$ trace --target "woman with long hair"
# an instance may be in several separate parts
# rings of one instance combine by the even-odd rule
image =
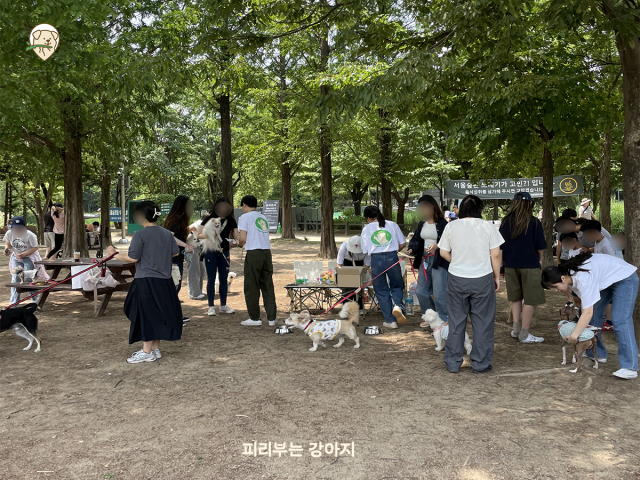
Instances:
[[[390,328],[398,328],[398,323],[402,324],[406,323],[404,299],[404,282],[397,254],[406,246],[406,239],[396,223],[386,219],[377,207],[367,206],[363,213],[367,223],[361,233],[361,241],[363,253],[371,257],[365,261],[370,262],[371,272],[376,297],[385,320],[383,326]]]
[[[219,197],[216,201],[210,213],[202,220],[202,224],[198,228],[198,238],[207,238],[203,233],[204,226],[213,218],[220,218],[222,225],[221,237],[222,239],[221,247],[222,251],[208,251],[204,253],[205,268],[207,273],[207,282],[208,316],[216,316],[214,300],[215,294],[215,286],[216,274],[219,279],[218,293],[219,293],[220,306],[219,310],[221,313],[232,314],[236,311],[227,305],[228,281],[228,276],[230,269],[230,248],[236,245],[239,237],[238,226],[233,214],[233,207],[227,198]],[[230,238],[234,242],[228,242]]]
[[[115,259],[135,263],[136,267],[135,275],[124,304],[124,312],[131,322],[130,329],[129,343],[143,342],[142,349],[134,353],[126,362],[134,364],[154,361],[162,357],[159,347],[160,340],[174,341],[181,339],[182,327],[182,311],[171,273],[172,267],[172,258],[178,255],[180,250],[172,234],[156,224],[161,212],[159,206],[150,201],[144,201],[136,205],[133,214],[133,222],[144,227],[134,234],[127,254],[116,254]],[[118,252],[112,245],[105,251],[110,255]]]
[[[173,258],[173,263],[178,266],[180,274],[180,282],[177,287],[178,294],[181,289],[184,265],[184,252],[192,252],[192,248],[187,245],[186,242],[189,231],[190,220],[194,211],[194,207],[193,203],[189,197],[184,195],[180,195],[176,197],[164,223],[165,228],[173,234],[179,247],[182,247],[179,254]]]
[[[538,343],[543,342],[545,338],[532,335],[529,331],[536,306],[545,303],[545,294],[540,285],[540,271],[544,252],[547,247],[543,228],[539,220],[533,216],[533,202],[529,192],[517,192],[500,226],[500,232],[505,242],[501,246],[502,251],[508,302],[511,302],[511,309],[513,320],[513,328],[510,336],[517,339],[522,343]]]
[[[422,313],[429,309],[435,310],[444,322],[448,320],[447,300],[448,262],[441,257],[438,244],[444,230],[448,223],[443,214],[436,200],[430,195],[424,195],[418,200],[417,211],[421,219],[409,244],[408,253],[414,256],[413,267],[419,270],[418,287],[416,291]],[[420,326],[424,328],[428,326],[427,322],[423,321]]]
[[[615,256],[585,252],[566,261],[559,265],[545,268],[542,272],[542,286],[546,289],[551,289],[564,293],[572,290],[581,298],[582,312],[573,332],[566,340],[574,345],[588,324],[602,328],[606,306],[611,302],[613,327],[618,343],[617,357],[621,368],[612,374],[623,379],[637,379],[638,363],[638,349],[635,337],[633,318],[633,312],[638,291],[639,281],[636,267]],[[597,356],[600,363],[607,363],[607,350],[598,335],[597,337]]]
[[[494,348],[494,330],[496,307],[496,292],[500,286],[500,267],[501,263],[500,246],[503,240],[498,230],[491,222],[483,220],[482,213],[484,205],[481,199],[473,195],[467,195],[460,204],[458,220],[448,223],[438,244],[442,258],[450,262],[448,271],[447,302],[449,334],[446,342],[444,362],[448,371],[452,373],[458,373],[463,362],[464,344],[467,320],[470,316],[473,332],[473,344],[470,356],[472,371],[477,374],[491,371]]]
[[[64,242],[65,226],[65,213],[63,204],[59,203],[54,203],[51,208],[50,212],[54,224],[53,228],[54,238],[54,247],[49,252],[46,257],[47,260],[55,256],[62,247]]]

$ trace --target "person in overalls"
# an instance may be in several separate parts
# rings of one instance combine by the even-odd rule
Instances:
[[[357,235],[352,237],[347,241],[343,242],[338,252],[337,261],[338,268],[345,266],[365,266],[365,259],[368,257],[363,252],[361,245],[361,237]],[[364,293],[361,292],[360,294],[356,294],[358,298],[357,299],[360,309],[360,314],[364,314]],[[342,291],[345,296],[357,289],[351,288],[343,288]]]
[[[398,328],[398,324],[406,323],[404,299],[404,282],[398,258],[398,252],[404,249],[407,241],[396,223],[386,219],[377,207],[369,206],[364,209],[364,216],[368,224],[364,228],[361,235],[363,253],[371,255],[371,273],[376,297],[385,320],[383,327],[394,329]]]

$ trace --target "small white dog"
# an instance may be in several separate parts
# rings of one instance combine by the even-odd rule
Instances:
[[[202,233],[208,238],[200,239],[203,247],[203,252],[221,252],[222,250],[221,246],[222,242],[221,232],[222,230],[222,223],[220,218],[211,218],[203,227]]]
[[[433,332],[433,336],[437,344],[436,351],[442,351],[445,347],[445,343],[448,337],[448,324],[444,322],[434,310],[428,309],[422,317],[424,321],[428,322]],[[465,331],[465,340],[464,344],[467,355],[471,355],[472,345],[468,335]]]
[[[31,282],[35,282],[37,278],[38,273],[37,269],[30,270],[26,270],[21,266],[15,266],[11,271],[12,274],[20,277],[20,283],[23,284],[25,283],[25,279],[31,279]]]
[[[234,272],[229,272],[227,279],[228,286],[230,287],[233,281],[237,276],[238,275]]]
[[[347,319],[343,321],[337,319],[324,321],[313,320],[308,310],[303,311],[299,313],[292,313],[290,317],[284,321],[287,326],[294,326],[300,329],[312,339],[314,345],[308,351],[315,352],[319,346],[327,347],[323,340],[331,340],[339,335],[339,342],[332,347],[338,348],[343,344],[345,335],[355,342],[354,348],[359,349],[360,345],[355,326],[358,322],[359,318],[359,305],[355,302],[348,302],[343,306],[339,315],[341,319]]]

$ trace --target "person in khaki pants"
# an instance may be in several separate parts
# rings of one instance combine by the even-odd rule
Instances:
[[[244,288],[245,300],[250,318],[240,323],[245,326],[262,326],[260,314],[259,300],[261,292],[269,326],[276,326],[277,309],[273,281],[273,267],[269,236],[269,227],[267,219],[257,211],[257,199],[253,196],[244,196],[241,201],[243,213],[238,222],[239,238],[239,247],[245,247],[246,253],[244,269]]]

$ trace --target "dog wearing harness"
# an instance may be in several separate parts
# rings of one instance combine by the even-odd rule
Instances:
[[[448,323],[443,322],[435,310],[428,309],[421,318],[428,323],[432,330],[434,339],[436,342],[436,351],[440,351],[444,350],[446,341],[448,337],[449,329]],[[467,355],[471,355],[472,345],[468,335],[465,331],[465,340],[464,344]]]
[[[290,317],[284,321],[287,326],[293,326],[300,329],[312,339],[313,345],[308,351],[315,352],[319,346],[327,347],[323,340],[331,340],[338,336],[340,340],[333,346],[338,349],[344,342],[344,336],[348,337],[355,342],[354,348],[359,348],[360,345],[355,326],[357,325],[359,318],[359,305],[355,302],[348,302],[344,304],[339,315],[342,320],[337,319],[322,321],[312,319],[308,310],[303,311],[299,313],[292,313]]]

